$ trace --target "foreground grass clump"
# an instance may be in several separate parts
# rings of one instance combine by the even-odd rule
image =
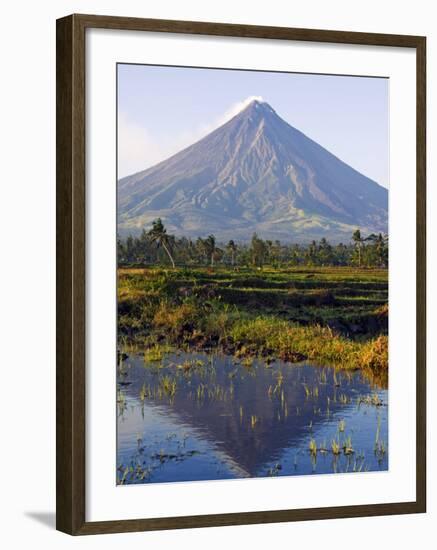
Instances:
[[[374,371],[383,370],[387,368],[388,364],[388,336],[379,336],[379,337],[363,344],[360,356],[361,364],[363,368],[368,368]]]
[[[345,368],[368,368],[372,370],[386,369],[388,365],[388,340],[386,336],[382,336],[364,343],[347,339],[335,334],[329,327],[313,326],[296,326],[278,319],[269,317],[259,317],[252,320],[242,320],[234,325],[230,334],[235,342],[244,342],[248,346],[252,345],[259,349],[268,349],[277,353],[278,357],[287,361],[292,354],[301,354],[307,359]]]

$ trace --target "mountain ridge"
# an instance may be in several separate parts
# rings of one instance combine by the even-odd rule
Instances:
[[[150,225],[154,218],[161,217],[170,232],[179,236],[196,237],[214,233],[219,240],[231,238],[247,242],[255,230],[261,237],[289,241],[305,241],[325,237],[333,241],[345,240],[357,226],[364,232],[387,232],[388,191],[354,169],[282,119],[268,103],[254,100],[231,119],[201,139],[167,159],[145,170],[120,179],[118,183],[118,221],[120,234],[135,233]]]

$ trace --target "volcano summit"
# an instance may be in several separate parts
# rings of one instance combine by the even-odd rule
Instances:
[[[170,233],[180,236],[195,237],[214,234],[219,241],[230,239],[247,242],[255,231],[263,239],[278,239],[285,242],[304,242],[325,237],[333,242],[348,242],[353,231],[359,227],[363,233],[378,232],[386,233],[388,229],[388,190],[358,172],[283,120],[268,103],[254,100],[233,118],[194,144],[154,166],[118,181],[118,230],[121,235],[134,234],[149,226],[154,219],[160,217]]]

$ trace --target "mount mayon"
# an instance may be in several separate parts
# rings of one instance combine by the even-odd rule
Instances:
[[[196,238],[214,234],[219,241],[229,240],[249,241],[255,231],[261,238],[288,242],[306,242],[324,237],[333,242],[349,242],[353,231],[359,227],[363,233],[388,232],[388,190],[358,172],[283,120],[268,103],[254,100],[233,118],[194,144],[154,166],[118,181],[118,230],[121,235],[134,234],[149,228],[153,220],[160,217],[171,234]]]

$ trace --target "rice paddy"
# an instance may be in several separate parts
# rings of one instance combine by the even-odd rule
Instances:
[[[337,370],[326,367],[321,378],[322,369],[307,362],[292,365],[279,360],[268,365],[261,359],[254,359],[250,370],[234,357],[212,352],[178,353],[166,353],[159,365],[145,360],[142,354],[132,353],[123,363],[124,376],[118,375],[119,382],[129,379],[130,385],[119,386],[117,480],[119,484],[146,483],[246,477],[283,476],[341,472],[362,472],[388,469],[387,391],[375,385],[360,371],[346,371],[339,382]],[[308,395],[306,388],[313,388]],[[190,368],[178,368],[188,364]]]
[[[122,484],[334,473],[375,471],[388,469],[388,307],[387,270],[347,268],[238,268],[169,268],[119,268],[118,279],[118,325],[117,406],[118,416],[117,483]]]

